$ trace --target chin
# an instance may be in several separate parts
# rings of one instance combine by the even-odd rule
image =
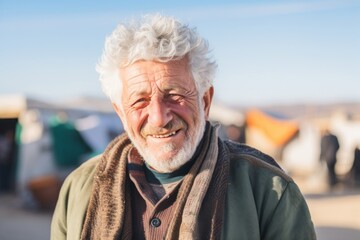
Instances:
[[[167,173],[172,172],[178,169],[191,159],[191,158],[194,153],[191,149],[186,150],[184,146],[183,148],[179,150],[175,155],[169,156],[169,154],[163,154],[156,156],[152,154],[144,154],[143,157],[146,162],[153,168],[157,171],[160,172]]]
[[[204,112],[200,112],[200,117],[195,125],[192,130],[187,131],[191,133],[185,137],[183,144],[179,146],[169,143],[162,146],[156,151],[152,148],[150,149],[144,142],[139,144],[131,134],[127,134],[132,141],[135,147],[146,163],[147,163],[154,169],[159,172],[166,173],[172,172],[178,169],[190,160],[194,154],[203,136],[205,129],[206,121],[204,116]]]

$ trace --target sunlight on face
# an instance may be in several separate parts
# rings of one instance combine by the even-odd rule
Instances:
[[[205,127],[205,119],[203,111],[199,111],[199,116],[197,124],[193,127],[193,131],[188,131],[188,132],[183,142],[179,149],[174,143],[165,143],[159,146],[159,151],[154,153],[153,149],[142,142],[136,142],[135,136],[129,135],[130,138],[137,149],[144,159],[151,167],[160,172],[171,172],[179,168],[191,159],[203,135]]]
[[[187,59],[184,59],[165,63],[149,61],[139,61],[129,66],[120,69],[120,76],[123,82],[122,99],[122,107],[116,109],[132,142],[144,159],[151,167],[160,172],[171,172],[177,169],[190,160],[196,149],[203,135],[206,121],[205,110],[205,105],[202,98],[199,96],[189,69]]]

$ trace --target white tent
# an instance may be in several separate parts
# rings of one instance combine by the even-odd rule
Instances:
[[[73,169],[69,169],[59,167],[54,160],[54,149],[52,136],[49,129],[49,122],[56,116],[72,123],[83,139],[91,148],[95,152],[101,152],[112,139],[116,135],[123,131],[121,123],[117,116],[114,112],[110,103],[107,99],[89,98],[80,98],[60,103],[52,103],[39,100],[20,95],[0,95],[0,118],[14,118],[18,120],[21,131],[18,141],[18,150],[16,176],[16,189],[22,198],[23,202],[27,205],[34,206],[34,202],[31,194],[28,188],[28,183],[33,179],[44,176],[55,175],[62,179]],[[80,161],[87,160],[86,155]]]

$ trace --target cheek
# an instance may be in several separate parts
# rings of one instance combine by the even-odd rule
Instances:
[[[192,100],[194,101],[187,101],[179,105],[174,112],[189,124],[193,124],[198,120],[199,116],[200,107],[198,103],[199,102]]]
[[[146,116],[144,115],[142,110],[138,110],[136,111],[130,111],[125,114],[128,125],[132,132],[136,133],[140,133],[142,126],[144,123],[146,119]]]

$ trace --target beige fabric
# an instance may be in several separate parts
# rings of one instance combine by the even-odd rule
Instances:
[[[217,142],[217,131],[218,127],[213,128],[205,132],[203,148],[198,159],[194,164],[189,173],[185,176],[182,184],[179,190],[177,202],[174,217],[170,223],[167,235],[165,239],[195,239],[196,234],[197,218],[203,199],[207,191],[217,160],[218,147]],[[179,235],[177,232],[180,226]]]
[[[186,201],[183,214],[181,227],[180,228],[180,239],[196,239],[197,216],[198,216],[202,203],[209,186],[215,167],[218,155],[218,142],[216,129],[212,137],[209,148],[206,154],[205,159],[198,174],[196,176],[192,187]]]

